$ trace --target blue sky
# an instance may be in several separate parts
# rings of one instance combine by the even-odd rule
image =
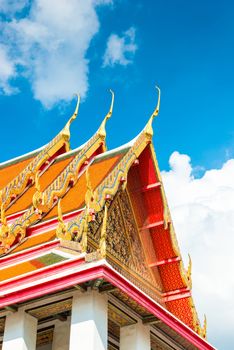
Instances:
[[[0,63],[1,161],[26,153],[47,143],[62,128],[75,107],[74,92],[80,92],[82,97],[79,116],[72,126],[71,146],[75,148],[87,140],[96,130],[109,107],[111,97],[108,88],[115,91],[115,102],[113,115],[107,126],[107,140],[109,148],[114,148],[134,138],[144,126],[157,103],[156,82],[161,88],[162,94],[160,115],[154,123],[155,134],[154,139],[160,168],[165,170],[165,182],[171,176],[178,180],[177,166],[181,165],[190,184],[194,182],[193,173],[199,177],[201,186],[216,168],[234,180],[234,167],[223,167],[234,155],[234,23],[233,18],[234,6],[232,1],[199,0],[195,1],[179,0],[131,0],[89,0],[85,1],[71,0],[57,2],[41,0],[0,0]],[[217,335],[214,321],[211,325],[211,338],[219,348],[231,349],[231,332]],[[171,198],[172,214],[182,205],[176,201],[169,183],[168,194]],[[221,198],[219,183],[217,185],[215,198]],[[215,208],[208,216],[215,217],[219,209]],[[178,152],[172,158],[169,166],[168,161],[174,150]],[[199,266],[199,252],[193,252]],[[186,231],[181,222],[177,222],[178,228]],[[215,309],[215,296],[209,310]],[[221,200],[220,207],[226,206],[227,201]],[[196,283],[201,283],[198,270]],[[233,233],[228,226],[229,240]],[[233,213],[232,207],[228,207],[228,214]],[[187,154],[190,158],[183,158],[180,154]],[[197,303],[202,296],[197,292]],[[209,231],[208,220],[204,229]],[[217,235],[217,248],[221,238]],[[231,300],[226,297],[225,306]]]
[[[188,152],[196,165],[207,167],[219,166],[226,157],[233,154],[233,119],[234,104],[232,96],[234,89],[234,77],[233,60],[234,56],[233,41],[234,25],[232,19],[233,7],[231,1],[218,2],[214,1],[198,1],[194,2],[182,1],[117,1],[110,5],[99,6],[97,9],[100,25],[99,31],[93,36],[85,56],[89,60],[87,77],[89,86],[81,106],[79,120],[73,126],[72,146],[77,146],[94,132],[107,108],[109,101],[108,88],[112,88],[116,95],[115,107],[113,117],[108,126],[108,143],[111,148],[123,143],[134,137],[143,126],[154,107],[156,100],[154,86],[157,82],[162,90],[162,101],[160,117],[155,124],[155,140],[161,167],[166,168],[170,153],[176,149],[182,152]],[[0,159],[4,160],[36,148],[45,143],[60,129],[71,112],[74,104],[67,102],[61,110],[61,101],[50,109],[45,109],[38,100],[34,99],[30,80],[19,75],[11,80],[12,86],[17,86],[21,92],[12,96],[0,95],[0,101],[2,120],[2,146],[5,152],[1,152]],[[117,63],[113,66],[102,68],[107,39],[113,33],[122,36],[131,26],[136,29],[135,40],[137,47],[135,54],[131,56],[132,63],[125,66]],[[61,75],[61,84],[66,84]],[[46,79],[44,88],[46,92]],[[19,11],[17,18],[21,16]]]

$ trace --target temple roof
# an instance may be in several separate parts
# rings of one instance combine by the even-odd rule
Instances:
[[[0,286],[7,284],[12,286],[23,278],[34,274],[49,273],[51,267],[58,269],[63,267],[67,262],[71,263],[86,256],[86,262],[104,258],[117,269],[121,267],[121,274],[139,284],[151,297],[202,337],[206,335],[206,325],[201,327],[191,295],[191,262],[186,270],[183,263],[164,190],[152,140],[153,133],[152,122],[159,109],[159,103],[141,133],[129,143],[108,152],[105,145],[105,123],[112,113],[113,103],[112,99],[111,107],[96,133],[82,146],[74,150],[69,149],[69,124],[78,114],[78,107],[66,126],[49,144],[35,151],[7,162],[0,164],[1,214],[0,239]],[[115,230],[119,230],[118,235],[125,229],[129,236],[123,237],[113,247],[113,230],[111,225],[115,225]],[[130,257],[125,256],[124,249],[117,251],[116,246],[121,244],[129,246]]]

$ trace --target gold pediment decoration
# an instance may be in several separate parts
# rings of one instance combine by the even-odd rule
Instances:
[[[106,204],[104,209],[96,214],[96,220],[89,223],[88,234],[88,253],[92,254],[96,251],[100,253],[100,258],[105,258],[118,271],[126,277],[142,288],[143,287],[150,295],[155,297],[155,291],[159,292],[160,287],[156,282],[154,277],[147,263],[143,247],[134,217],[127,191],[119,190],[111,203]]]

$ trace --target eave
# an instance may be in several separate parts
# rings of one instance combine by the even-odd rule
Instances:
[[[12,288],[10,284],[2,286],[0,296],[0,307],[2,308],[14,304],[18,304],[34,298],[37,298],[81,284],[88,281],[92,281],[98,279],[103,279],[107,281],[127,295],[143,307],[148,310],[151,314],[159,319],[189,342],[200,349],[208,350],[215,349],[203,338],[202,338],[173,315],[149,297],[111,267],[104,259],[97,262],[87,264],[83,264],[81,258],[63,263],[65,269],[56,272],[47,277],[34,278],[36,277],[26,278],[28,279],[22,278],[20,282]],[[80,265],[77,266],[78,261],[80,261]]]

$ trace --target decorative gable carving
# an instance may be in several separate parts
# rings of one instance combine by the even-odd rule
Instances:
[[[107,255],[106,259],[115,269],[152,297],[158,301],[160,301],[160,287],[156,282],[153,275],[148,267],[139,234],[134,217],[134,215],[128,195],[126,191],[119,191],[116,195],[114,199],[110,204],[108,210],[108,218],[106,231]],[[91,252],[97,249],[100,240],[100,236],[104,211],[103,210],[96,214],[96,220],[89,225],[88,240],[88,251]]]

